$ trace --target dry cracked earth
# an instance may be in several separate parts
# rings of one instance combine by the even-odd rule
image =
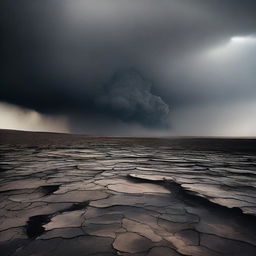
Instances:
[[[153,256],[177,256],[181,255],[200,256],[236,255],[243,256],[256,256],[256,158],[254,148],[255,142],[237,142],[159,139],[114,138],[86,137],[71,135],[24,133],[2,131],[0,151],[1,156],[0,185],[0,252],[1,256],[56,255],[83,255],[106,256],[116,255]]]

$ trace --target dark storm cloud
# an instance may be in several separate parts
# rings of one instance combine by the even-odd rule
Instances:
[[[217,81],[211,71],[212,65],[209,61],[203,62],[194,57],[197,53],[226,43],[234,36],[250,35],[256,31],[256,0],[158,0],[96,0],[29,0],[11,1],[1,0],[0,8],[1,42],[0,77],[1,81],[0,92],[0,100],[35,109],[44,113],[56,113],[79,116],[87,121],[92,116],[105,115],[105,118],[115,118],[129,122],[136,122],[149,126],[158,123],[161,127],[168,111],[166,105],[174,106],[181,104],[185,105],[205,98],[232,97],[236,90],[225,85],[228,77],[230,85],[234,70],[228,69],[224,79]],[[142,71],[132,86],[128,82],[114,83],[107,83],[120,68],[124,70],[132,66]],[[243,90],[252,95],[252,90],[249,85],[254,77],[243,81]],[[142,80],[145,75],[153,83],[150,90]],[[223,87],[215,87],[217,82],[224,83]],[[118,99],[122,99],[122,105]]]
[[[167,125],[167,119],[169,111],[169,106],[158,96],[152,94],[151,89],[151,83],[142,77],[140,73],[132,68],[127,71],[117,72],[113,77],[110,82],[106,84],[103,93],[96,99],[95,103],[102,108],[104,112],[113,115],[122,120],[127,122],[132,121],[136,121],[145,125],[154,127],[165,126]]]

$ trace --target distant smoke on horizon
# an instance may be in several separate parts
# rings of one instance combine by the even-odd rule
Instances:
[[[137,122],[147,127],[168,127],[168,122],[169,106],[158,96],[151,93],[151,83],[142,77],[142,75],[137,71],[133,69],[130,69],[125,71],[115,73],[109,82],[104,87],[104,91],[95,99],[96,108],[99,107],[105,114],[116,117],[116,118],[126,122]]]

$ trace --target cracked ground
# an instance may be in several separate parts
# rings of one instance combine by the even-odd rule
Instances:
[[[177,256],[181,255],[198,256],[239,255],[248,256],[256,256],[256,141],[214,140],[154,139],[89,137],[85,136],[1,131],[0,162],[0,252],[1,256],[12,255],[86,255],[103,256],[118,255]]]

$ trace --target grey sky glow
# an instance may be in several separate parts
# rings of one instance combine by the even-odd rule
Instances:
[[[252,0],[106,0],[28,0],[12,1],[2,0],[0,4],[0,29],[1,35],[0,54],[0,74],[1,78],[0,95],[0,128],[6,128],[34,130],[50,130],[104,135],[163,136],[181,135],[212,136],[256,136],[256,17],[256,1]],[[37,112],[49,121],[47,127],[43,126],[41,119],[32,124],[25,116],[22,120],[17,119],[22,108]],[[7,125],[7,119],[12,121]]]

